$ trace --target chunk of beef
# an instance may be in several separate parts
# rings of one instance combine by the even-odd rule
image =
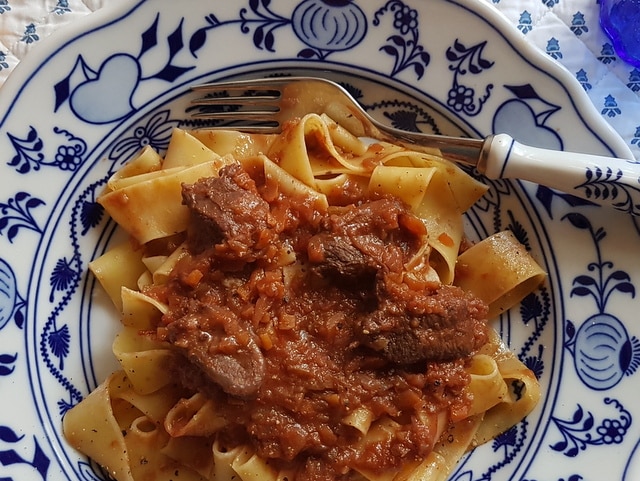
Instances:
[[[307,255],[313,270],[339,287],[357,291],[366,302],[362,307],[362,314],[353,319],[356,343],[373,349],[391,362],[406,365],[424,361],[446,361],[468,356],[486,342],[486,320],[487,308],[484,303],[456,287],[446,286],[416,290],[403,282],[405,267],[425,242],[426,229],[421,220],[412,215],[399,199],[383,198],[336,209],[325,219],[324,230],[310,238],[307,247]]]
[[[356,334],[360,343],[378,352],[390,361],[398,364],[407,365],[423,361],[448,361],[468,356],[487,342],[487,326],[486,322],[487,308],[485,303],[454,286],[442,286],[433,292],[416,293],[408,291],[405,299],[397,298],[390,301],[382,299],[378,309],[361,317],[356,326]]]
[[[204,178],[190,185],[183,185],[182,191],[183,201],[191,213],[191,220],[188,232],[188,242],[190,250],[194,253],[201,253],[207,248],[225,241],[226,247],[236,255],[245,256],[260,239],[262,232],[266,230],[269,211],[269,204],[259,195],[254,182],[239,164],[231,164],[221,169],[219,177]]]
[[[328,277],[342,285],[364,285],[374,288],[373,282],[379,270],[387,272],[401,272],[406,262],[422,244],[426,230],[423,223],[408,212],[405,206],[398,199],[384,198],[335,209],[326,219],[323,231],[310,238],[307,247],[307,254],[313,269],[323,277]]]
[[[236,332],[227,332],[219,322],[214,322],[202,313],[192,313],[170,323],[167,327],[167,340],[180,349],[191,362],[197,366],[209,380],[217,384],[221,389],[229,394],[244,398],[249,398],[255,396],[264,379],[266,367],[263,355],[259,347],[248,332],[242,332],[235,326]],[[230,323],[235,323],[235,319],[229,319]]]
[[[380,266],[379,262],[366,255],[354,245],[347,236],[335,236],[325,231],[312,237],[309,241],[307,251],[313,270],[322,277],[332,279],[343,288],[356,287],[368,289],[373,288],[377,271]]]

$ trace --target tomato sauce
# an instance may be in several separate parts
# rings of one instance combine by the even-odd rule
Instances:
[[[202,392],[216,400],[227,424],[217,436],[230,447],[247,442],[276,468],[293,467],[299,480],[341,479],[351,469],[375,471],[398,468],[404,463],[425,458],[444,428],[443,419],[450,421],[464,417],[471,401],[466,389],[470,378],[464,368],[471,355],[487,341],[486,304],[457,288],[441,285],[419,275],[407,276],[407,267],[423,248],[427,233],[423,224],[396,198],[375,198],[318,209],[305,198],[289,198],[253,170],[234,164],[223,169],[219,178],[205,179],[183,188],[183,198],[192,215],[186,241],[191,253],[179,262],[166,285],[152,288],[150,293],[170,306],[155,334],[182,354],[171,372],[187,390]],[[368,436],[348,421],[350,414],[367,411],[373,419]]]

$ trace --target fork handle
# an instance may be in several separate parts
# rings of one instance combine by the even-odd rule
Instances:
[[[525,145],[518,142],[506,134],[498,134],[486,138],[477,166],[478,170],[487,177],[493,179],[510,178],[530,181],[580,197],[593,203],[614,208],[632,215],[640,215],[640,164],[634,161],[580,153],[549,150]]]

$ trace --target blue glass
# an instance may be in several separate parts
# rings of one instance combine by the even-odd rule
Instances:
[[[600,0],[600,23],[604,30],[611,40],[614,48],[619,57],[636,67],[640,67],[640,0]]]

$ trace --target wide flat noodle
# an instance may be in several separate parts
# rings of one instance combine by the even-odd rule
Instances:
[[[230,156],[237,160],[241,160],[261,155],[266,153],[277,136],[273,134],[249,134],[234,130],[227,130],[221,129],[209,130],[204,129],[187,132],[186,134],[191,135],[212,151],[216,153],[221,157]]]
[[[163,163],[163,169],[169,169],[175,167],[187,167],[210,162],[216,162],[220,163],[223,156],[209,148],[191,134],[181,129],[174,129]]]
[[[466,418],[454,424],[450,425],[448,430],[443,434],[431,453],[404,478],[399,478],[408,481],[445,481],[457,463],[468,450],[470,445],[477,430],[482,421],[482,415],[477,415]]]
[[[123,186],[127,185],[128,179],[159,170],[163,167],[163,158],[150,145],[146,145],[137,156],[128,162],[114,174],[109,178],[107,185],[107,191],[115,190]]]
[[[152,240],[173,235],[186,230],[188,219],[188,208],[181,203],[181,184],[186,183],[192,183],[202,178],[216,176],[223,164],[220,160],[216,160],[186,168],[177,167],[170,170],[163,175],[149,174],[142,174],[136,182],[119,189],[110,192],[98,198],[98,202],[102,205],[112,218],[136,239],[139,243],[143,244]]]
[[[538,287],[546,279],[546,274],[510,231],[502,231],[483,240],[461,254],[458,258],[457,274],[455,284],[464,289],[471,292],[489,304],[489,318],[494,317],[509,309]]]
[[[487,354],[476,354],[471,360],[468,370],[471,376],[471,381],[469,387],[469,392],[473,394],[473,401],[470,410],[469,415],[482,414],[501,402],[508,399],[509,389],[502,375],[494,358]]]
[[[188,467],[199,474],[203,478],[207,480],[216,479],[213,474],[214,470],[214,457],[212,452],[213,448],[213,439],[205,437],[171,437],[161,451],[163,455],[171,459],[180,464]]]
[[[138,329],[126,328],[117,334],[112,347],[115,356],[136,392],[143,394],[152,393],[171,383],[171,378],[166,375],[167,369],[178,354],[164,346],[146,337],[138,335]]]
[[[309,114],[288,129],[285,134],[273,141],[267,156],[274,158],[280,167],[308,186],[328,195],[359,178],[363,178],[369,194],[397,196],[407,203],[415,213],[425,221],[429,234],[429,242],[437,255],[436,268],[442,282],[448,284],[452,282],[458,251],[463,235],[461,214],[484,194],[487,187],[470,177],[457,167],[434,156],[422,153],[408,151],[389,144],[375,144],[370,147],[351,134],[346,133],[329,117]]]
[[[520,421],[534,409],[538,402],[541,394],[539,384],[532,371],[526,367],[502,341],[496,332],[491,329],[489,342],[481,350],[481,355],[488,355],[495,360],[498,370],[508,388],[507,395],[503,397],[499,403],[487,410],[483,417],[483,421],[474,436],[473,447],[482,444],[494,438],[498,435],[506,431]]]
[[[119,481],[133,481],[127,449],[117,416],[121,413],[114,412],[111,402],[111,388],[114,383],[121,382],[128,383],[123,373],[115,373],[94,390],[75,408],[68,411],[63,419],[63,431],[66,439],[74,447],[87,455],[106,469],[110,475]]]
[[[195,436],[209,436],[213,435],[229,423],[216,412],[216,403],[201,393],[197,393],[189,398],[183,399],[176,403],[168,413],[164,421],[165,428],[172,437]]]
[[[131,243],[126,242],[113,247],[104,254],[90,263],[89,268],[102,287],[106,292],[118,310],[118,312],[122,312],[123,302],[121,295],[122,288],[136,289],[139,277],[146,271],[146,267],[142,261],[142,251],[139,249],[134,249]]]

